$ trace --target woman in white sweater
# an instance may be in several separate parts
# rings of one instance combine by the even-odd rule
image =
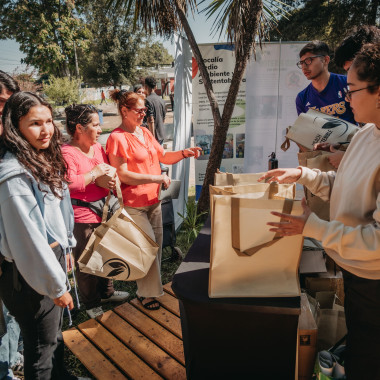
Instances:
[[[345,293],[345,310],[348,333],[345,365],[347,380],[380,379],[380,156],[380,44],[370,44],[364,46],[355,59],[348,73],[347,79],[349,90],[346,95],[357,122],[367,123],[354,137],[341,163],[337,172],[322,172],[302,167],[294,169],[278,169],[267,172],[260,180],[268,178],[270,182],[288,183],[297,182],[309,188],[311,192],[330,202],[330,222],[319,219],[309,208],[303,199],[304,214],[298,217],[272,212],[273,215],[285,217],[284,221],[268,223],[272,227],[270,231],[275,231],[284,236],[299,234],[319,240],[329,254],[343,270]]]

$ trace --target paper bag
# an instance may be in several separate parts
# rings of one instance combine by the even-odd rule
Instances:
[[[318,169],[324,172],[331,171],[336,171],[336,169],[332,166],[328,160],[330,153],[322,151],[313,151],[309,152],[303,152],[298,154],[298,158],[300,166],[307,167],[311,169]],[[330,203],[327,201],[325,201],[315,195],[309,190],[304,186],[305,193],[305,197],[309,206],[314,213],[320,218],[324,220],[329,221],[329,215]]]
[[[156,257],[159,248],[157,244],[135,223],[124,209],[119,181],[116,186],[120,207],[108,221],[106,221],[106,216],[108,212],[109,196],[107,199],[102,221],[101,225],[95,229],[78,261],[80,271],[98,276],[120,280],[131,281],[143,278],[147,273]]]
[[[250,199],[249,202],[260,202],[268,199],[270,184],[260,184],[265,186],[260,189],[260,195],[254,193],[250,194],[236,195],[231,194],[219,195],[215,194],[211,197],[213,205],[212,210],[212,236],[210,258],[209,296],[213,298],[222,297],[286,297],[299,296],[300,292],[297,270],[302,249],[303,237],[300,235],[282,238],[267,246],[261,248],[253,254],[249,255],[234,248],[232,241],[232,197],[237,198]],[[253,207],[245,221],[240,222],[250,225],[251,234],[254,235],[258,229],[262,229],[263,222],[257,218]],[[302,208],[299,201],[293,201],[291,214],[296,215],[302,214]],[[267,203],[268,213],[274,209],[277,204],[275,199],[273,204]],[[272,220],[277,220],[272,215]]]
[[[350,141],[353,136],[359,129],[357,126],[342,119],[328,115],[310,108],[307,113],[301,113],[292,126],[290,126],[286,135],[287,138],[310,150],[313,149],[314,144],[319,143],[327,142],[331,144],[337,144],[335,143]]]

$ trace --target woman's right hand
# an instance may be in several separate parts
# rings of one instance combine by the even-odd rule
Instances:
[[[162,179],[161,178],[161,183],[162,183],[165,189],[167,189],[169,186],[171,182],[170,176],[169,178],[165,173],[161,175]]]
[[[296,182],[301,176],[302,172],[303,171],[299,168],[289,168],[285,169],[275,169],[271,170],[266,173],[261,177],[257,180],[260,182],[264,180],[265,179],[267,179],[267,183],[276,182],[280,183],[281,184],[287,184]]]
[[[62,308],[69,307],[69,310],[72,310],[74,306],[72,297],[71,296],[69,292],[66,292],[60,297],[54,299],[54,304]]]
[[[109,173],[110,171],[110,167],[109,165],[105,163],[101,163],[93,168],[92,170],[95,176],[95,178],[98,178]]]

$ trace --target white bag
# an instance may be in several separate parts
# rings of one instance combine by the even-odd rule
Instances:
[[[327,142],[331,144],[337,144],[335,143],[350,141],[355,133],[360,129],[357,126],[342,119],[337,118],[312,109],[309,109],[307,113],[301,113],[295,122],[293,126],[290,126],[286,135],[287,138],[312,151],[314,144],[319,143]]]

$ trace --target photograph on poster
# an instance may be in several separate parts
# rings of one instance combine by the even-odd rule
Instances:
[[[245,133],[237,133],[236,136],[236,158],[244,158],[245,139]]]
[[[195,138],[195,145],[201,148],[202,150],[198,159],[199,160],[208,160],[210,154],[212,142],[212,135],[196,135]]]
[[[278,107],[278,116],[277,113],[277,96],[270,95],[270,96],[264,95],[266,96],[251,96],[247,99],[247,103],[248,107],[247,108],[248,118],[252,119],[257,118],[264,119],[275,118],[277,117],[281,118],[282,112],[282,99],[281,95],[278,99],[279,104]]]
[[[227,135],[225,144],[222,158],[225,159],[232,159],[233,157],[233,134],[228,133]]]

